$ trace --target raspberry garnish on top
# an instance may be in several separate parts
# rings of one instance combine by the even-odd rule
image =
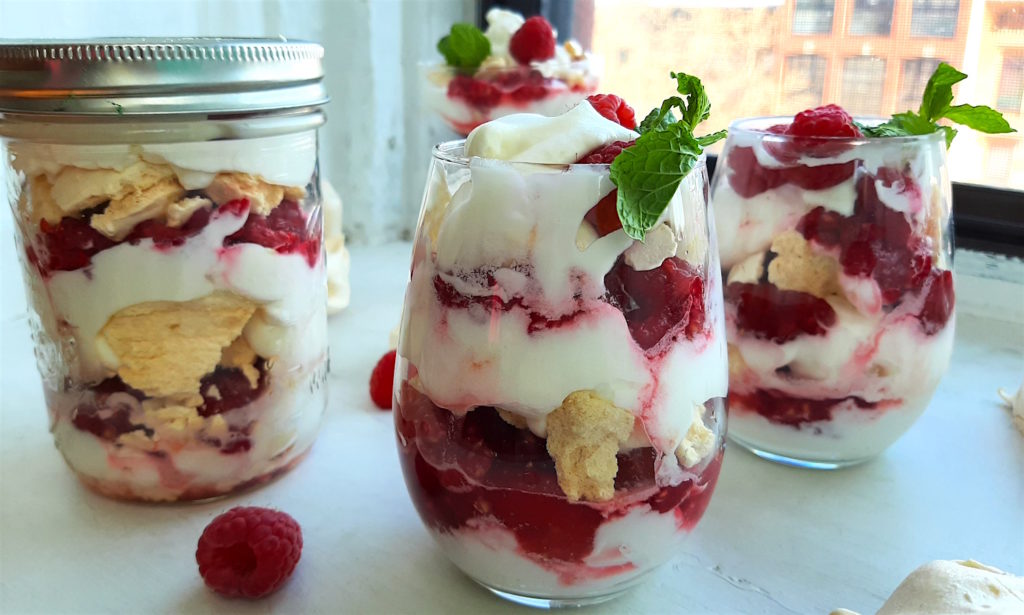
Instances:
[[[806,137],[836,137],[859,138],[863,136],[850,115],[838,105],[830,104],[800,112],[795,117],[792,123],[787,127],[785,134]]]
[[[620,97],[612,94],[596,94],[588,97],[587,100],[600,114],[610,120],[618,123],[623,126],[632,130],[636,129],[635,111]]]
[[[297,522],[287,513],[260,507],[236,507],[215,518],[205,529],[199,540],[196,555],[199,571],[206,585],[218,593],[227,597],[261,598],[279,589],[291,575],[300,558],[303,544],[301,530]]]
[[[556,40],[554,31],[550,23],[543,16],[533,16],[526,20],[524,24],[513,34],[509,42],[509,52],[515,60],[521,64],[528,64],[534,61],[540,61],[552,58],[555,54]]]

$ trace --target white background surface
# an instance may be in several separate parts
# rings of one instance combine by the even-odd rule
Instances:
[[[330,400],[321,435],[305,463],[264,489],[203,505],[148,506],[117,503],[92,494],[78,484],[53,446],[31,350],[7,212],[0,212],[0,289],[4,301],[0,331],[0,609],[2,613],[201,612],[254,613],[507,613],[527,611],[495,599],[459,574],[432,543],[407,497],[395,449],[391,414],[372,409],[366,384],[373,364],[386,349],[389,331],[397,323],[408,269],[409,244],[394,244],[353,250],[353,305],[330,322],[331,363]],[[878,460],[856,468],[830,473],[796,470],[764,462],[732,445],[727,452],[719,484],[706,514],[678,558],[625,597],[587,613],[823,613],[840,606],[872,613],[908,572],[928,560],[971,557],[1019,574],[1024,572],[1024,443],[995,394],[999,386],[1015,389],[1024,373],[1021,326],[962,316],[952,366],[928,411],[907,435]],[[253,603],[224,601],[205,589],[198,575],[193,552],[202,529],[217,513],[244,503],[276,507],[291,513],[303,527],[306,548],[293,580],[272,598]]]

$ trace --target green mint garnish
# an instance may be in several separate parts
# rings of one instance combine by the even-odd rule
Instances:
[[[444,57],[448,65],[462,72],[471,73],[475,72],[481,64],[491,53],[491,44],[481,30],[471,24],[457,23],[452,26],[449,34],[440,39],[437,45],[437,49]]]
[[[672,78],[676,79],[679,96],[673,96],[665,100],[660,107],[648,114],[638,127],[639,137],[634,144],[617,155],[610,168],[610,178],[618,188],[617,211],[625,233],[636,240],[643,241],[647,232],[655,226],[684,178],[693,169],[705,147],[725,137],[725,130],[698,138],[694,137],[693,130],[710,115],[710,103],[699,78],[683,73],[671,73]],[[673,109],[679,112],[678,119]]]
[[[941,62],[926,84],[921,105],[917,113],[910,111],[896,114],[888,121],[877,126],[857,125],[867,137],[886,137],[930,134],[940,130],[945,133],[947,148],[951,145],[953,139],[957,133],[957,129],[937,124],[938,120],[945,119],[978,131],[991,134],[1015,132],[999,111],[983,105],[977,106],[965,104],[950,106],[953,99],[952,86],[968,77],[947,63]]]

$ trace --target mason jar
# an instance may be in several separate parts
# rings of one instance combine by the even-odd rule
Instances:
[[[684,180],[664,215],[642,244],[625,235],[615,211],[616,193],[606,164],[544,164],[465,157],[463,141],[435,147],[414,246],[411,276],[406,295],[395,380],[395,420],[401,463],[412,499],[427,528],[452,562],[473,579],[503,598],[540,607],[591,604],[615,597],[679,553],[681,543],[703,516],[719,475],[725,430],[726,347],[719,266],[707,208],[707,174],[703,158]]]
[[[10,41],[0,44],[0,133],[4,145],[3,167],[28,298],[36,356],[57,449],[84,484],[103,495],[132,500],[167,501],[206,499],[267,482],[297,464],[314,442],[326,401],[326,288],[316,130],[323,122],[322,47],[303,41],[240,39],[124,39],[68,41]]]
[[[732,124],[712,191],[723,269],[730,361],[730,438],[764,458],[804,467],[830,469],[859,463],[877,456],[904,434],[924,411],[951,359],[955,319],[950,216],[951,198],[944,133],[886,138],[792,136],[781,132],[791,117],[743,119]]]

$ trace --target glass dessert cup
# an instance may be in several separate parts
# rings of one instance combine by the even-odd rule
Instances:
[[[670,207],[670,216],[642,244],[600,224],[597,203],[614,196],[607,165],[548,165],[461,158],[463,141],[435,147],[416,238],[399,344],[394,406],[399,453],[408,489],[425,525],[451,561],[473,580],[506,599],[534,606],[582,605],[612,599],[679,552],[679,545],[703,515],[719,474],[724,441],[727,370],[720,273],[706,200],[707,175],[703,160],[684,180]]]
[[[425,101],[428,107],[440,116],[447,126],[460,136],[466,136],[476,127],[493,119],[516,113],[532,113],[549,116],[559,115],[597,91],[599,76],[598,63],[589,55],[586,59],[572,62],[554,72],[531,66],[520,66],[483,68],[473,76],[461,74],[445,64],[425,64],[421,66]]]
[[[241,139],[249,129],[275,134],[272,118],[192,122],[100,118],[53,125],[7,124],[5,168],[30,307],[30,318],[50,421],[57,448],[84,484],[103,495],[129,500],[168,501],[208,499],[267,482],[298,463],[314,441],[326,401],[326,288],[315,128],[323,121],[320,112],[310,112],[299,131]],[[227,130],[235,139],[217,138]]]
[[[946,166],[946,146],[942,132],[923,136],[865,139],[791,136],[769,132],[771,127],[790,122],[791,118],[755,118],[732,124],[712,191],[723,271],[730,368],[729,397],[731,439],[763,458],[804,467],[830,469],[859,463],[877,456],[898,439],[923,412],[950,360],[955,323],[950,217],[951,189]]]

